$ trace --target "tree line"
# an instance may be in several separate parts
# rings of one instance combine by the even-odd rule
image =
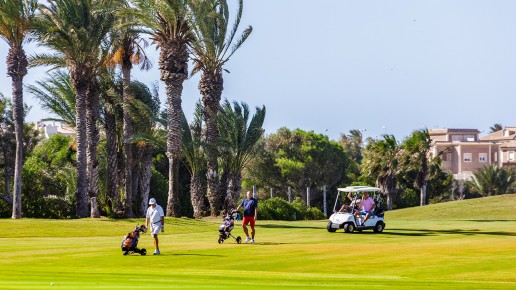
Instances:
[[[236,2],[236,15],[231,14],[226,0],[203,1],[189,0],[160,1],[150,0],[52,0],[40,5],[37,0],[0,0],[0,36],[8,43],[7,69],[13,83],[13,103],[14,134],[16,138],[16,159],[14,169],[14,189],[12,193],[12,218],[20,218],[22,205],[23,127],[23,79],[29,66],[49,66],[52,70],[61,69],[65,71],[74,94],[73,101],[75,115],[71,116],[75,131],[75,165],[77,175],[75,187],[75,215],[79,217],[97,217],[99,213],[96,202],[99,189],[99,158],[97,154],[100,141],[100,130],[98,124],[103,119],[105,126],[106,145],[112,166],[116,163],[123,171],[123,179],[118,192],[111,192],[112,209],[127,217],[133,217],[134,188],[134,134],[137,123],[131,114],[135,98],[131,90],[131,71],[134,65],[139,65],[142,70],[150,66],[145,54],[146,40],[141,36],[146,35],[159,50],[160,80],[164,82],[166,93],[166,156],[169,165],[168,176],[167,216],[178,216],[178,172],[182,149],[182,132],[183,116],[181,105],[183,83],[191,74],[201,73],[199,85],[203,109],[203,139],[213,146],[205,146],[207,158],[207,188],[211,214],[216,215],[220,210],[224,198],[221,190],[218,164],[219,150],[213,144],[219,141],[218,118],[222,89],[224,65],[241,46],[252,32],[252,26],[239,30],[243,9],[243,0]],[[23,48],[24,43],[34,40],[51,52],[27,56]],[[108,86],[114,72],[120,73],[120,94],[116,97],[114,86]],[[118,191],[114,177],[109,176],[110,189]],[[113,129],[122,128],[122,138],[116,139]],[[121,124],[116,123],[116,110],[121,110]],[[115,154],[114,148],[120,148],[123,143],[123,155]],[[191,73],[188,68],[190,60],[194,64]],[[123,157],[122,161],[114,161],[115,157]],[[110,176],[119,170],[108,171]],[[101,104],[101,95],[106,96]],[[148,141],[146,147],[153,145]]]
[[[323,209],[323,186],[325,186],[328,197],[327,206],[331,205],[339,187],[351,185],[379,186],[385,198],[385,208],[390,210],[460,199],[515,192],[515,172],[513,168],[501,168],[491,165],[474,172],[473,179],[469,181],[454,180],[453,175],[443,170],[441,155],[431,156],[431,140],[427,129],[414,130],[409,136],[400,141],[393,135],[386,134],[378,138],[364,138],[361,130],[352,130],[347,134],[342,134],[339,141],[329,140],[326,135],[295,129],[281,128],[275,133],[265,137],[260,143],[260,150],[257,156],[245,170],[244,187],[258,186],[259,195],[264,199],[268,197],[272,190],[273,196],[290,200],[290,196],[300,196],[307,202],[307,187],[310,192],[310,205]]]

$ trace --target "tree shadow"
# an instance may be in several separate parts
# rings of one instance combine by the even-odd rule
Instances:
[[[256,227],[265,228],[284,228],[286,229],[291,228],[304,229],[302,228],[309,229],[319,229],[326,230],[326,228],[322,227],[307,226],[303,226],[285,225],[267,224],[263,225],[256,225]]]
[[[284,245],[289,244],[291,243],[287,243],[271,242],[261,242],[253,244],[259,246],[266,245],[264,246],[271,245]]]
[[[392,228],[381,233],[386,235],[409,236],[433,236],[446,234],[447,235],[463,235],[467,236],[480,235],[507,236],[516,236],[516,232],[493,231],[469,230],[454,229],[450,230],[442,230],[420,229],[406,229]]]
[[[482,222],[486,223],[495,222],[516,222],[516,220],[505,219],[495,220],[491,219],[485,220],[473,219],[475,220],[468,220],[466,221],[477,222]]]
[[[264,225],[256,225],[257,228],[276,229],[307,229],[326,230],[326,228],[324,227],[303,226],[287,225],[286,225],[266,224]]]
[[[210,254],[206,254],[188,253],[174,253],[169,255],[174,256],[192,256],[209,257],[227,257],[224,255]]]

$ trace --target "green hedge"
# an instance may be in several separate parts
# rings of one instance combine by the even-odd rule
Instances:
[[[289,221],[300,220],[317,220],[326,218],[323,213],[319,209],[314,207],[308,208],[302,199],[298,197],[292,203],[288,203],[287,201],[278,197],[275,197],[259,202],[259,209],[258,218],[261,220],[285,220]]]

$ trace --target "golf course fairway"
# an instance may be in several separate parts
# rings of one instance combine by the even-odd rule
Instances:
[[[161,255],[141,256],[137,254],[123,256],[120,247],[122,237],[137,225],[145,222],[144,218],[120,220],[106,219],[46,220],[39,219],[1,220],[3,230],[0,239],[0,289],[321,289],[516,289],[516,194],[453,202],[386,212],[386,230],[378,234],[371,231],[345,233],[341,230],[330,234],[326,229],[327,220],[286,222],[257,220],[256,244],[238,244],[230,238],[222,244],[217,243],[220,219],[208,218],[200,220],[181,218],[166,218],[165,233],[159,235]],[[153,248],[152,239],[148,232],[140,238],[139,248],[145,248],[151,255]],[[236,226],[232,234],[245,238],[241,226]]]

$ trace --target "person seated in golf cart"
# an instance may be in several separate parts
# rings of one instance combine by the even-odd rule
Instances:
[[[343,212],[354,213],[361,210],[362,209],[361,200],[359,199],[356,200],[354,204],[353,203],[353,197],[351,196],[351,192],[349,192],[347,196],[347,197],[351,202],[350,206],[349,204],[348,206],[345,202],[339,210],[339,212]]]
[[[363,220],[362,226],[368,220],[370,216],[374,214],[374,212],[376,205],[374,200],[370,197],[368,192],[363,192],[362,195],[362,207],[361,211],[356,212],[355,215],[357,217],[361,215],[365,215],[364,222]]]

